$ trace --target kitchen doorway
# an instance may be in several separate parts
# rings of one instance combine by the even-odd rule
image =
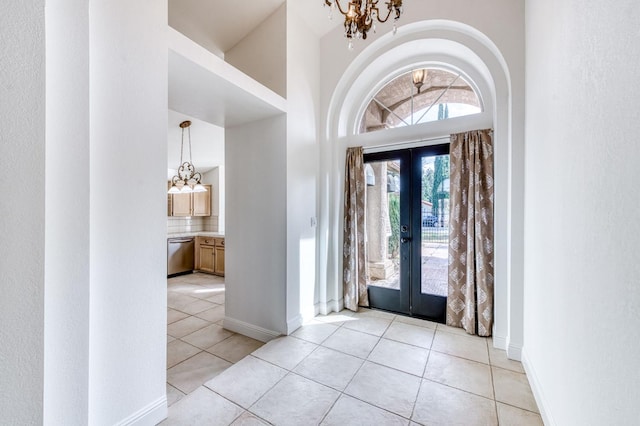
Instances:
[[[365,215],[367,252],[367,281],[369,297],[371,307],[445,323],[448,274],[449,210],[449,143],[433,146],[364,154],[367,187]]]

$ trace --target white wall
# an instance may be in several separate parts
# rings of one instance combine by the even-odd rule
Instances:
[[[288,332],[294,331],[300,324],[302,317],[313,317],[316,313],[316,255],[317,183],[319,146],[318,142],[320,62],[319,49],[319,38],[306,27],[298,9],[294,3],[287,6],[287,90],[288,96],[287,133],[287,304],[287,324]]]
[[[44,424],[88,424],[89,342],[89,240],[89,150],[89,31],[88,2],[84,0],[70,1],[48,1],[46,9],[46,73],[47,77],[46,108],[46,154],[45,293]]]
[[[496,145],[500,145],[496,152],[496,239],[496,321],[494,331],[494,343],[503,348],[509,347],[511,356],[518,359],[522,341],[522,285],[523,281],[522,248],[523,217],[524,82],[524,1],[496,0],[481,2],[454,0],[440,3],[422,2],[408,6],[399,23],[398,33],[395,38],[390,36],[391,25],[378,25],[377,34],[371,34],[366,42],[356,41],[354,51],[347,50],[342,27],[336,28],[321,39],[321,110],[329,113],[322,116],[323,142],[321,151],[320,190],[320,260],[319,282],[326,282],[326,292],[321,293],[321,300],[330,311],[340,305],[341,294],[340,261],[342,176],[344,165],[344,151],[347,144],[362,144],[356,137],[338,138],[350,134],[336,123],[346,95],[352,87],[340,85],[346,73],[357,74],[365,69],[378,55],[373,45],[387,49],[400,45],[402,39],[409,40],[422,29],[427,29],[429,38],[452,40],[468,49],[484,61],[493,78],[494,111],[492,111],[496,133]],[[425,52],[414,51],[405,53],[408,58],[418,59]]]
[[[0,361],[0,410],[3,424],[41,424],[43,419],[42,411],[44,346],[44,321],[45,181],[45,41],[44,1],[7,0],[0,3],[0,58],[0,127],[0,168],[5,178],[0,206],[0,233],[2,240],[0,247]]]
[[[640,155],[640,115],[637,103],[640,93],[637,75],[640,53],[637,23],[640,19],[640,4],[631,0],[605,3],[593,1],[579,4],[568,1],[537,0],[527,2],[527,68],[526,165],[525,366],[542,410],[545,424],[570,425],[637,424],[640,414],[640,370],[637,365],[640,348],[640,298],[638,253],[640,196],[637,186],[640,176],[637,159]]]
[[[286,2],[280,7],[247,36],[224,54],[224,60],[281,96],[287,98],[287,27]]]
[[[227,129],[225,135],[226,203],[225,257],[226,309],[224,327],[264,341],[286,332],[285,308],[286,292],[286,270],[287,230],[286,219],[287,185],[286,143],[287,121],[285,115]]]
[[[90,239],[90,335],[89,424],[102,425],[137,421],[141,424],[156,424],[166,415],[166,264],[167,86],[167,3],[150,0],[132,2],[119,0],[92,2],[90,10],[90,135],[91,143],[90,166]]]

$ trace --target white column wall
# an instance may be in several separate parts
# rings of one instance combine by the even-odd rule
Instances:
[[[640,131],[638,68],[640,53],[637,24],[640,20],[640,4],[632,0],[610,2],[553,0],[527,1],[526,139],[525,328],[523,360],[546,425],[632,425],[640,420],[640,370],[637,363],[640,350],[640,264],[638,260],[640,193],[637,186],[640,180],[638,135]]]
[[[44,334],[45,175],[45,34],[44,1],[7,0],[0,3],[0,101],[0,168],[3,178],[2,201],[0,205],[0,294],[0,409],[3,424],[41,424],[43,419],[42,402],[43,390]]]
[[[89,424],[96,425],[136,422],[140,424],[156,424],[166,416],[166,178],[167,156],[166,142],[167,122],[167,3],[148,0],[132,2],[122,0],[92,1],[89,12],[90,32],[90,183],[91,187],[90,204],[90,316]]]
[[[90,239],[89,226],[89,150],[89,5],[87,0],[51,0],[46,3],[46,73],[47,77],[46,100],[46,151],[45,302],[44,419],[44,424],[88,424],[89,343],[89,243]]]
[[[225,328],[265,341],[282,334],[286,334],[287,226],[286,222],[287,196],[287,119],[285,115],[275,117],[244,125],[225,129],[225,177],[227,184],[226,199],[225,261],[226,307]]]
[[[317,183],[319,147],[318,138],[319,106],[320,93],[319,89],[320,75],[319,38],[306,27],[298,9],[295,4],[287,4],[287,91],[288,95],[287,132],[287,323],[288,334],[292,332],[301,324],[301,319],[315,316],[317,299],[316,277]]]

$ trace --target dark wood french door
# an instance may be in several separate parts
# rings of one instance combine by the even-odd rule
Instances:
[[[368,279],[368,290],[371,307],[441,322],[445,322],[448,271],[449,169],[449,144],[434,146],[364,154],[367,179],[366,228]]]

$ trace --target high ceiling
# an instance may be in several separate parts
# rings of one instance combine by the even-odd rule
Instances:
[[[212,52],[220,56],[233,47],[282,5],[285,0],[236,0],[232,1],[214,0],[169,0],[169,25],[187,36]],[[306,26],[317,35],[321,36],[342,23],[338,19],[329,20],[327,10],[322,8],[323,0],[297,0],[288,2],[287,7],[292,8],[303,20]]]

